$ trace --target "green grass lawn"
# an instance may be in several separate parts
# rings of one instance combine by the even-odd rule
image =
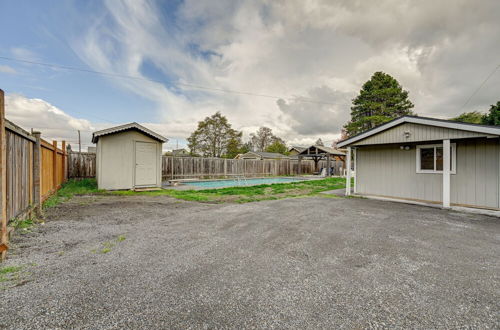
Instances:
[[[64,201],[71,199],[75,195],[95,194],[99,192],[97,188],[97,184],[95,179],[86,179],[78,180],[70,179],[53,195],[49,198],[43,203],[43,208],[47,208],[52,207]]]
[[[275,184],[266,184],[243,187],[232,187],[216,189],[194,190],[180,190],[168,189],[157,191],[136,192],[132,191],[119,191],[107,192],[108,194],[123,195],[150,195],[154,196],[161,195],[166,195],[180,199],[192,201],[209,202],[219,203],[228,202],[240,203],[295,197],[314,196],[321,192],[345,187],[345,178],[327,178],[327,179]]]
[[[44,207],[49,207],[54,206],[61,202],[69,199],[75,195],[95,194],[104,195],[120,195],[124,196],[135,195],[155,196],[164,195],[184,200],[204,202],[219,203],[229,202],[240,203],[296,197],[314,196],[321,192],[345,187],[345,178],[327,178],[327,179],[275,184],[265,184],[253,186],[241,187],[232,187],[217,189],[195,190],[183,190],[167,189],[155,191],[146,191],[140,192],[125,190],[127,191],[98,191],[95,179],[75,180],[70,180],[53,196],[44,203]]]

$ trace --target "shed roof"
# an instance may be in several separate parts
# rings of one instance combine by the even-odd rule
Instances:
[[[451,120],[446,120],[426,117],[408,116],[403,116],[378,126],[337,143],[337,147],[345,147],[364,139],[405,123],[410,123],[445,128],[471,132],[480,133],[487,135],[491,135],[500,136],[500,126],[493,126],[476,124],[459,122]]]
[[[121,125],[94,132],[92,135],[92,142],[97,144],[99,137],[107,135],[114,134],[129,130],[137,130],[151,137],[152,138],[164,143],[168,141],[168,139],[160,135],[141,125],[135,122]]]

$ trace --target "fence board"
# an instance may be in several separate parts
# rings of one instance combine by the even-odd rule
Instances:
[[[55,146],[42,139],[41,142],[41,189],[42,201],[46,199],[60,187],[65,180],[66,176],[64,172],[65,164],[67,157],[63,150],[53,147]]]
[[[42,163],[41,168],[41,190],[42,200],[45,200],[50,194],[53,188],[53,181],[54,183],[53,176],[54,173],[53,168],[54,167],[53,160],[53,153],[52,146],[48,147],[46,144],[42,143],[41,146]]]
[[[68,153],[68,178],[92,178],[96,176],[96,154],[83,152],[84,153],[73,152]]]
[[[27,210],[32,202],[32,195],[29,188],[32,184],[32,177],[30,171],[32,168],[32,154],[33,142],[6,128],[6,153],[7,189],[6,193],[7,203],[7,219],[10,219]]]
[[[56,163],[57,171],[56,169],[57,176],[56,181],[57,187],[60,187],[64,181],[64,171],[63,173],[64,167],[64,154],[61,152],[57,152],[56,157]]]

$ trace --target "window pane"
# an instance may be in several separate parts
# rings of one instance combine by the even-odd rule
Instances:
[[[423,170],[434,170],[434,148],[421,148],[420,151],[420,169]]]
[[[436,150],[436,170],[438,171],[442,171],[443,169],[443,148],[441,147],[437,147]]]

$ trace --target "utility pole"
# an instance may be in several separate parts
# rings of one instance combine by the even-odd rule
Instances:
[[[78,137],[79,149],[79,153],[81,153],[81,143],[80,130],[78,130]]]

